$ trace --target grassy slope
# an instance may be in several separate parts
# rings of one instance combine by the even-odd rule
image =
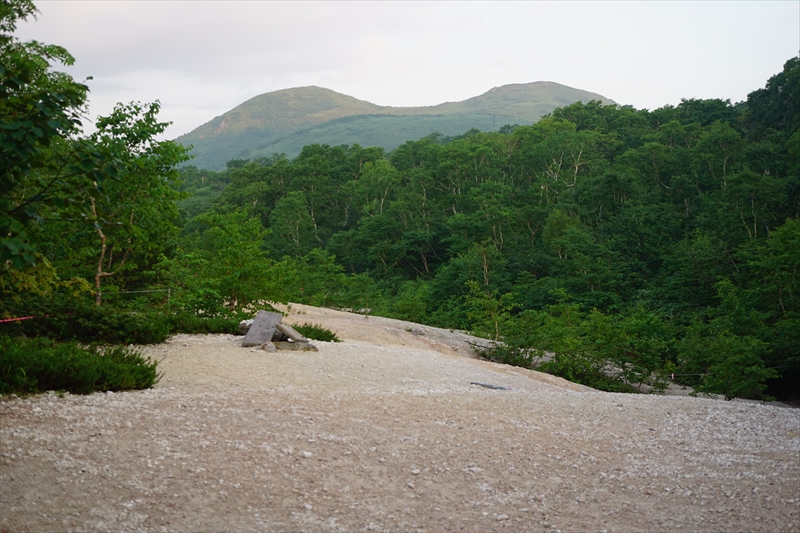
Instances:
[[[335,145],[358,143],[363,146],[381,146],[389,150],[405,142],[436,132],[451,135],[459,134],[474,127],[485,131],[494,130],[507,123],[529,124],[556,108],[579,100],[586,101],[597,99],[607,103],[611,101],[599,95],[550,82],[537,82],[528,84],[513,84],[493,89],[482,95],[460,102],[450,102],[435,106],[402,108],[377,105],[319,87],[305,87],[271,92],[253,98],[178,139],[183,145],[193,145],[194,164],[200,168],[221,169],[229,159],[249,158],[283,152],[290,156],[296,155],[304,145],[319,142]],[[344,117],[356,117],[353,122],[343,121]]]
[[[255,97],[192,131],[176,139],[181,144],[194,146],[193,154],[197,158],[191,162],[199,168],[222,169],[227,161],[234,158],[246,158],[253,149],[297,130],[346,116],[378,112],[381,107],[316,86],[276,91]]]

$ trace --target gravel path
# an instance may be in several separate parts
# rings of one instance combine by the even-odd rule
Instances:
[[[266,352],[240,347],[241,336],[177,335],[164,344],[144,349],[159,361],[164,377],[155,389],[130,393],[9,398],[0,401],[0,524],[2,532],[81,531],[595,531],[800,531],[800,411],[768,405],[682,397],[602,393],[547,375],[474,359],[464,334],[385,319],[293,305],[287,323],[315,322],[335,330],[345,343],[316,343],[320,352]],[[505,387],[510,390],[485,388],[472,382]]]

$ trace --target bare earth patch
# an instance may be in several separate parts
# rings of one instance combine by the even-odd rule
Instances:
[[[800,531],[800,411],[774,406],[685,397],[611,394],[599,392],[547,375],[474,359],[463,334],[402,322],[292,304],[286,324],[317,323],[336,331],[344,343],[316,343],[320,352],[265,352],[240,346],[241,337],[222,335],[177,335],[164,344],[145,348],[145,354],[158,359],[164,376],[155,389],[131,393],[13,398],[0,401],[0,527],[4,532],[77,531],[609,531]],[[511,390],[489,389],[472,382],[506,387]]]

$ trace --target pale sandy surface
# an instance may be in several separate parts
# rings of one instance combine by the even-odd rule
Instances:
[[[0,530],[5,531],[537,531],[743,531],[800,531],[800,410],[686,397],[609,394],[595,391],[549,376],[470,358],[465,335],[405,323],[295,305],[286,323],[316,322],[336,331],[345,343],[317,343],[320,352],[266,352],[240,347],[241,336],[180,335],[144,351],[160,360],[164,377],[154,390],[129,393],[57,397],[53,395],[0,401]],[[512,390],[490,390],[469,382],[501,385]]]

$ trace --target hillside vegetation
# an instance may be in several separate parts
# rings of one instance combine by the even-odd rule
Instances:
[[[229,159],[246,159],[283,153],[290,157],[296,157],[305,145],[317,143],[375,146],[391,150],[408,140],[414,140],[436,132],[446,135],[456,135],[473,128],[483,131],[494,131],[506,124],[530,124],[558,107],[581,101],[597,100],[607,104],[612,102],[599,95],[550,82],[505,85],[467,100],[426,107],[400,107],[380,106],[318,87],[305,87],[276,91],[257,96],[176,140],[184,146],[192,146],[193,164],[199,168],[222,170]],[[346,117],[354,120],[342,121]]]
[[[800,302],[798,298],[800,182],[799,136],[800,60],[794,58],[762,88],[737,105],[723,100],[688,100],[652,111],[591,102],[563,106],[535,124],[489,133],[474,131],[452,137],[434,135],[405,143],[388,154],[376,147],[307,145],[294,160],[279,156],[233,161],[220,173],[189,167],[182,172],[191,198],[181,204],[186,221],[175,267],[187,277],[172,278],[195,291],[213,291],[226,301],[254,301],[260,297],[350,308],[443,327],[469,330],[505,343],[485,356],[495,360],[545,370],[597,388],[620,391],[664,386],[669,378],[726,397],[796,396],[800,370]],[[557,355],[545,362],[544,349]]]

